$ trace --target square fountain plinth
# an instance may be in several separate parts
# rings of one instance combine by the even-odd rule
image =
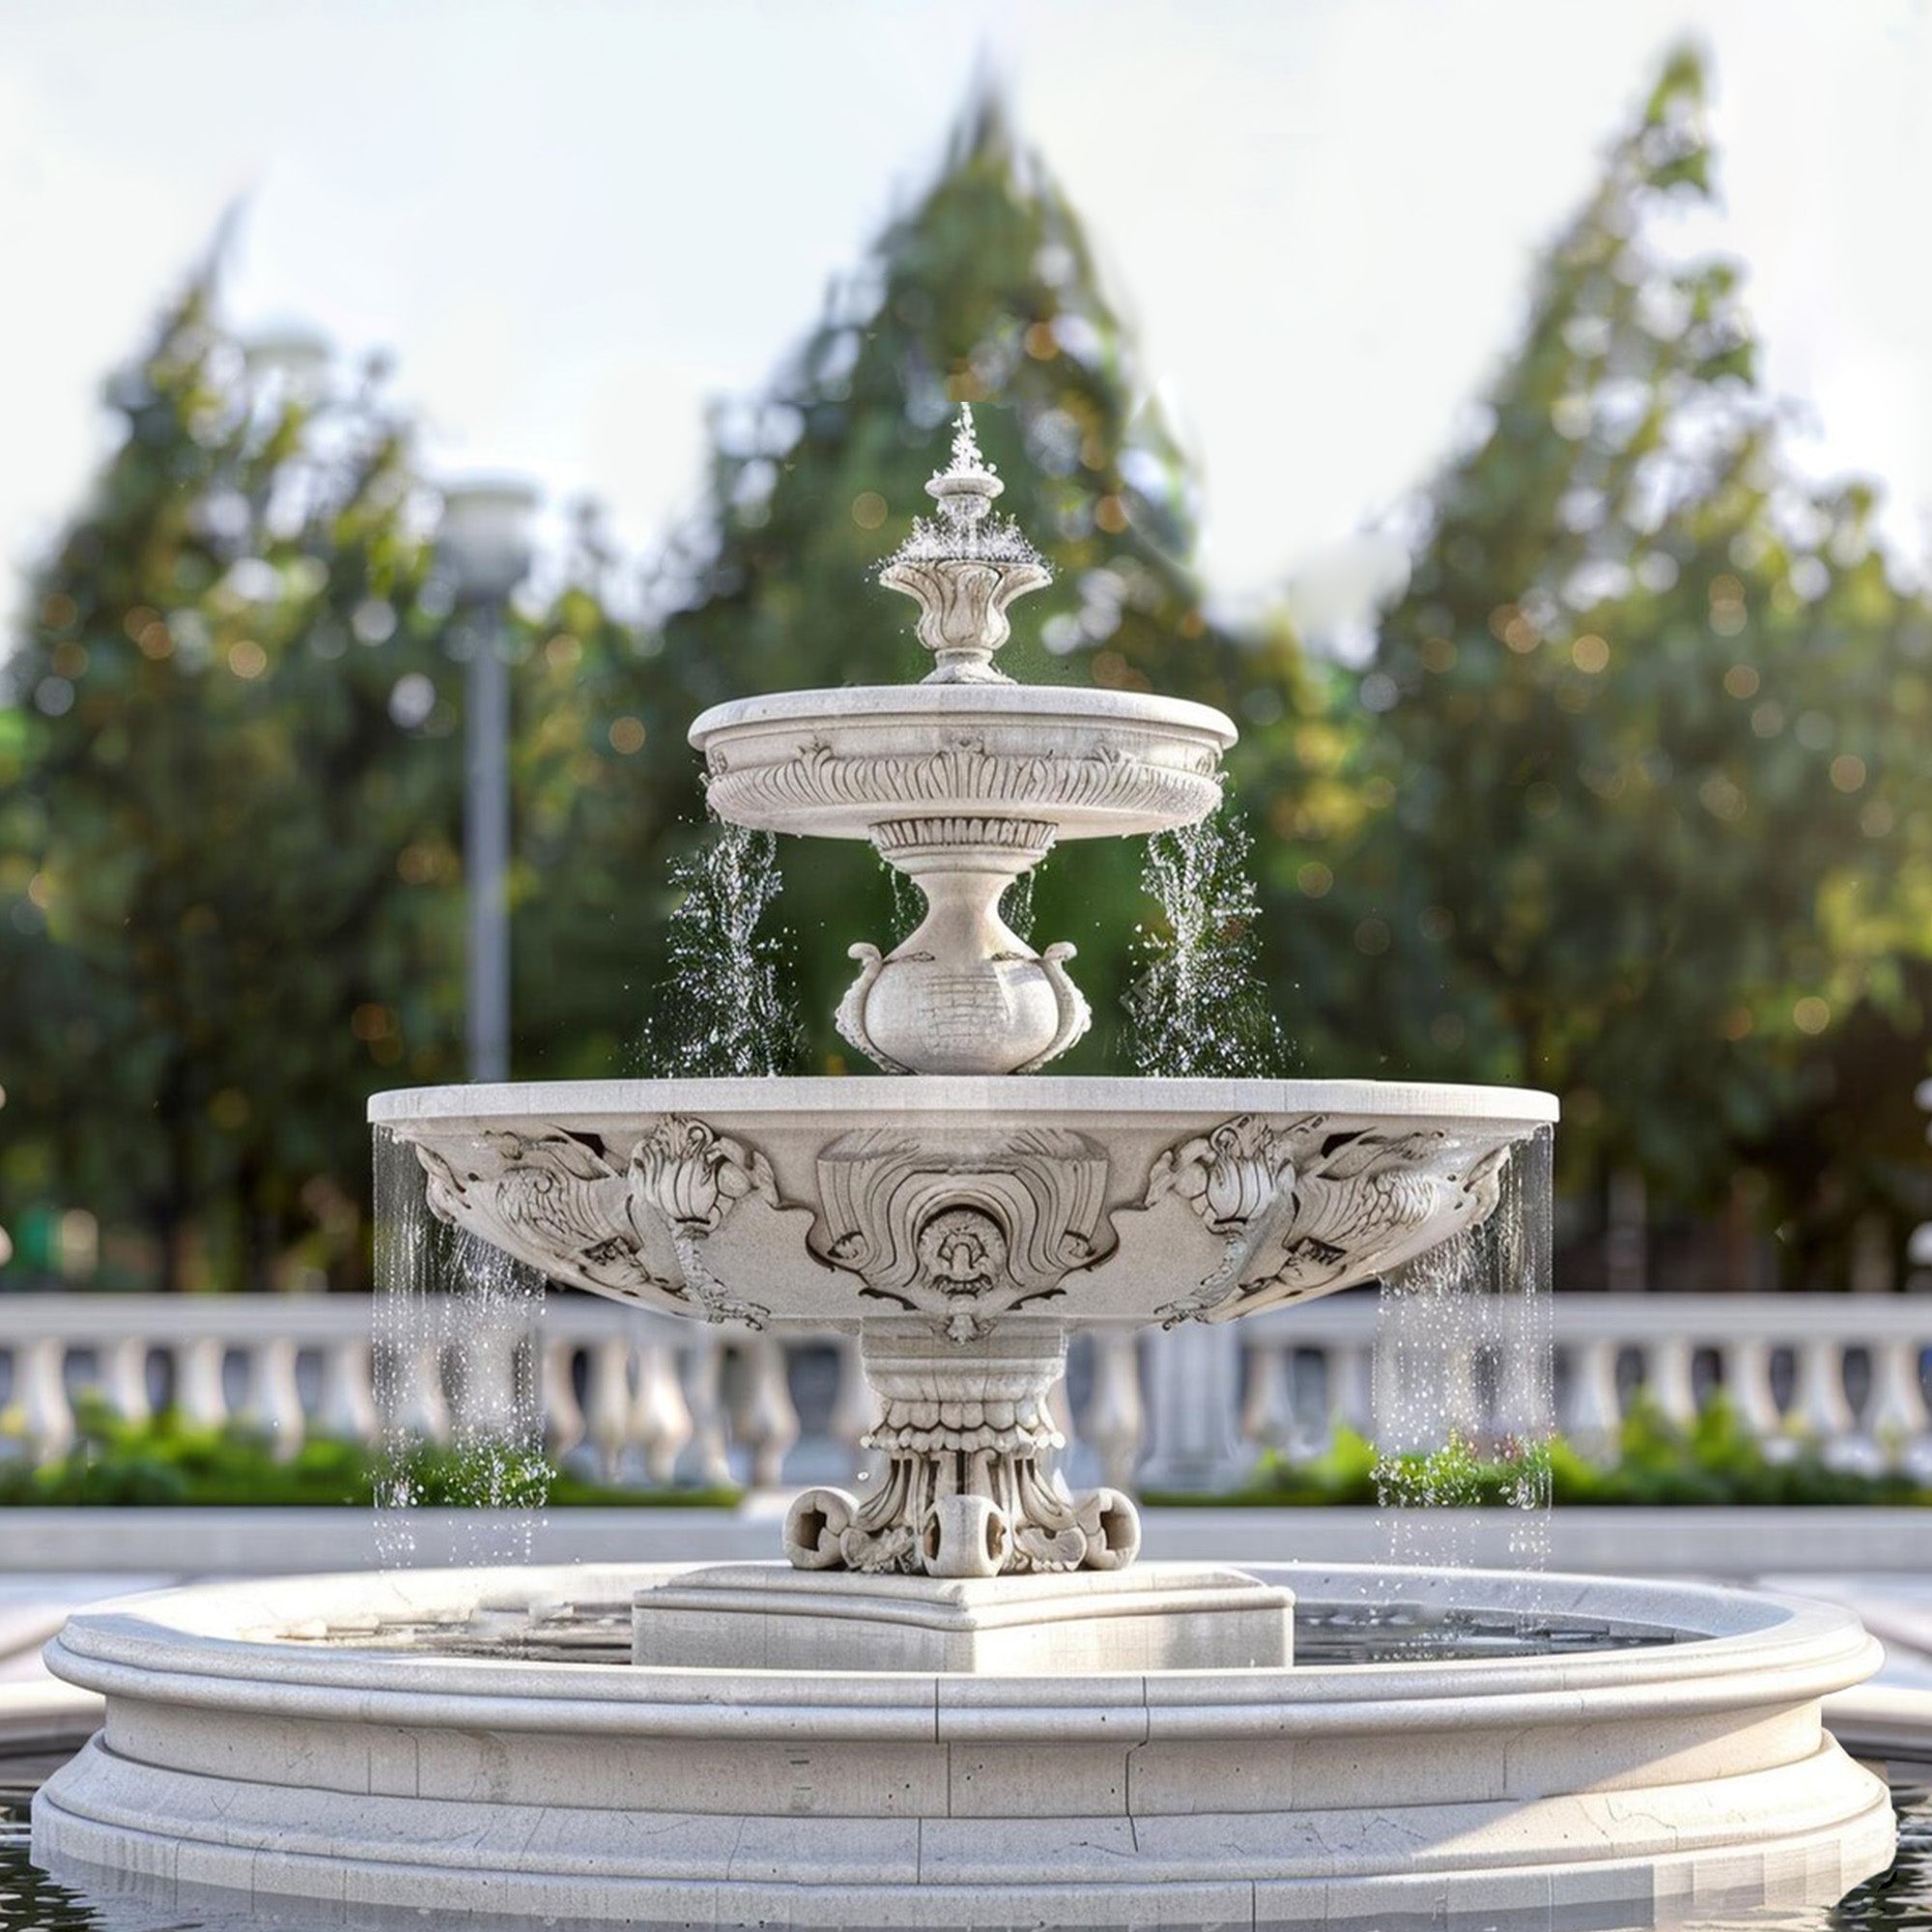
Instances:
[[[735,1564],[693,1572],[638,1595],[634,1605],[633,1662],[662,1667],[1032,1675],[1183,1669],[1282,1668],[1292,1662],[1293,1593],[1231,1568],[1166,1564],[1113,1572],[1010,1575],[980,1579],[797,1571],[784,1564]]]

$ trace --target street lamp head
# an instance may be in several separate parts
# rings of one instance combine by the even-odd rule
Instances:
[[[529,571],[532,551],[531,525],[540,497],[535,487],[521,479],[496,476],[466,479],[440,486],[442,505],[439,541],[440,554],[459,602],[489,602],[506,598]]]
[[[321,388],[333,358],[330,342],[318,331],[297,323],[260,330],[242,344],[245,376],[252,390],[278,383],[298,398],[308,398]]]

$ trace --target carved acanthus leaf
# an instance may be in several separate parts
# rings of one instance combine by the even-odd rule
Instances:
[[[633,1198],[675,1227],[702,1235],[714,1232],[736,1202],[753,1194],[775,1208],[779,1204],[776,1185],[767,1157],[744,1143],[720,1134],[705,1122],[683,1116],[666,1116],[634,1150],[629,1166]]]

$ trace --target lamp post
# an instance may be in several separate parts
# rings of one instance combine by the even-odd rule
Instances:
[[[504,653],[505,605],[530,566],[529,526],[538,498],[533,487],[512,478],[479,478],[443,486],[439,551],[472,644],[467,670],[465,862],[468,890],[468,1061],[470,1080],[492,1082],[508,1079],[510,1033],[510,951],[507,895],[510,827],[508,762],[510,724],[507,666]]]

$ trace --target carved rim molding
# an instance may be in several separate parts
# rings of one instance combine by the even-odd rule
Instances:
[[[723,750],[710,753],[707,801],[721,818],[756,829],[842,837],[869,837],[880,822],[925,816],[1037,818],[1056,823],[1061,837],[1133,832],[1194,822],[1218,809],[1222,781],[1212,750],[1179,746],[1158,758],[1098,739],[1080,751],[990,748],[983,734],[965,732],[936,751],[905,753],[844,753],[820,737],[799,743],[791,754],[772,762],[736,768]]]

